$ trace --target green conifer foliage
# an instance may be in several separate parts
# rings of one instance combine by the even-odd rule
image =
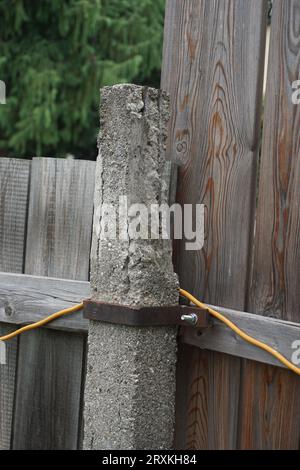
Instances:
[[[163,32],[164,0],[0,0],[1,27],[0,32],[0,79],[5,81],[7,92],[7,104],[0,107],[0,147],[2,155],[30,157],[35,156],[51,156],[62,157],[69,153],[81,158],[93,158],[96,153],[96,139],[98,128],[98,118],[99,90],[101,86],[124,82],[144,81],[160,68]]]

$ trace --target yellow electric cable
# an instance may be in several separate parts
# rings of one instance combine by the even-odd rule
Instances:
[[[83,303],[81,303],[74,306],[57,312],[41,320],[29,325],[23,327],[11,333],[1,337],[0,338],[1,341],[5,341],[11,339],[16,336],[24,332],[34,329],[38,328],[64,315],[70,314],[79,310],[83,308]]]
[[[197,299],[187,291],[180,289],[180,294],[190,300],[192,303],[200,308],[205,309],[213,316],[225,324],[230,328],[238,335],[247,342],[255,346],[264,350],[273,356],[277,359],[289,369],[298,375],[300,375],[300,368],[296,366],[291,362],[287,359],[280,353],[268,345],[252,337],[244,332],[232,322],[227,318],[223,315]]]
[[[225,324],[230,328],[238,335],[247,342],[269,353],[277,359],[289,369],[298,375],[300,375],[300,369],[287,359],[280,353],[268,345],[252,337],[243,331],[227,318],[223,315],[197,299],[191,294],[183,289],[179,289],[181,295],[185,297],[192,302],[192,303],[200,308],[205,309],[213,316]],[[0,341],[6,341],[22,333],[42,326],[60,317],[77,311],[83,309],[83,302],[70,308],[64,309],[49,316],[44,319],[29,325],[23,327],[7,335],[0,337]]]

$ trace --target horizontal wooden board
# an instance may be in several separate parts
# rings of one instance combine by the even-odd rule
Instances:
[[[81,302],[82,300],[90,297],[90,284],[86,281],[77,281],[54,278],[6,273],[0,273],[0,322],[22,325],[37,321],[54,312]],[[300,340],[300,324],[252,314],[221,307],[214,307],[221,313],[231,320],[245,332],[268,344],[285,356],[290,360],[293,352],[292,343],[296,340]],[[186,328],[181,340],[186,343],[204,349],[220,352],[269,364],[284,367],[277,360],[264,351],[244,341],[225,325],[214,318],[214,326],[206,330],[199,336],[199,330],[192,328]],[[48,324],[50,328],[87,333],[88,321],[84,319],[81,312],[77,312],[71,315],[63,317]]]
[[[52,313],[72,306],[81,302],[82,300],[90,297],[90,286],[88,281],[78,281],[36,276],[5,273],[0,273],[0,322],[22,325],[37,321]],[[52,322],[48,326],[52,328],[68,330],[75,330],[78,332],[87,332],[88,325],[88,321],[83,319],[82,312],[77,312],[69,316],[63,317]]]
[[[257,315],[249,313],[236,311],[228,308],[214,307],[218,311],[223,314],[245,332],[251,336],[269,345],[282,354],[290,361],[293,353],[295,351],[292,347],[293,342],[300,339],[300,324]],[[184,333],[181,338],[183,342],[204,349],[226,353],[231,355],[254,360],[260,362],[277,366],[284,367],[282,363],[272,356],[260,348],[256,347],[245,341],[223,323],[215,318],[213,326],[199,334],[199,330],[192,328],[185,328]]]

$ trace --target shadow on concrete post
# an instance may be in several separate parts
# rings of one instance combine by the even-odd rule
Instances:
[[[130,204],[141,203],[149,208],[152,203],[168,203],[170,167],[165,158],[165,145],[169,112],[168,96],[159,90],[133,85],[118,85],[102,89],[100,117],[99,153],[96,173],[95,210],[91,256],[91,276],[92,296],[94,300],[132,306],[165,306],[178,304],[178,282],[173,270],[171,240],[132,239],[128,228],[133,218],[127,214],[115,239],[104,238],[103,233],[105,226],[101,217],[101,207],[105,204],[119,209],[120,197],[126,196]],[[87,374],[85,390],[84,431],[84,449],[171,449],[173,443],[175,408],[175,374],[177,346],[177,327],[132,327],[89,321]],[[120,239],[120,231],[124,230],[130,236]]]

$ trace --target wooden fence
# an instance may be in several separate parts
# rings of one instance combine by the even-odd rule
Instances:
[[[300,78],[300,0],[274,0],[268,80],[264,116],[263,146],[259,162],[264,52],[267,2],[263,0],[169,0],[167,4],[162,85],[171,95],[172,110],[168,151],[170,158],[179,165],[178,174],[174,166],[173,188],[177,185],[177,201],[181,203],[202,203],[206,204],[205,247],[198,252],[185,251],[181,241],[175,244],[175,260],[181,286],[205,301],[215,305],[244,329],[290,356],[292,340],[300,337],[299,289],[300,273],[299,241],[300,159],[300,106],[293,105],[291,83]],[[89,296],[88,278],[95,162],[45,159],[26,161],[0,158],[0,331],[0,335]],[[242,448],[300,448],[300,378],[278,365],[271,357],[242,342],[216,321],[214,327],[200,336],[193,330],[186,329],[180,337],[177,388],[175,448],[205,449]],[[80,313],[66,319],[61,319],[45,328],[24,334],[8,343],[8,365],[0,368],[0,449],[77,449],[82,443],[82,393],[85,373],[86,337],[87,326]]]
[[[198,252],[185,251],[182,242],[176,245],[176,263],[182,287],[209,303],[265,316],[268,322],[273,317],[300,323],[300,258],[299,254],[300,148],[300,106],[292,103],[292,83],[300,78],[300,0],[274,0],[271,27],[270,51],[264,111],[262,152],[259,160],[267,2],[263,0],[168,0],[166,14],[164,60],[162,87],[170,92],[172,107],[168,153],[171,159],[179,164],[177,187],[177,201],[181,203],[202,203],[206,205],[205,248]],[[300,378],[283,369],[240,358],[237,346],[220,343],[215,335],[215,347],[204,335],[181,346],[178,373],[177,429],[176,446],[196,449],[251,448],[300,448]],[[277,349],[283,348],[284,339],[278,337]],[[232,352],[235,348],[236,357],[215,351]],[[214,351],[201,351],[200,346]]]
[[[33,159],[32,162],[21,160],[0,159],[0,270],[33,275],[57,277],[88,281],[94,186],[94,162],[50,159]],[[8,343],[8,367],[0,367],[0,448],[29,449],[76,449],[81,441],[82,425],[82,391],[84,375],[86,340],[79,324],[79,332],[75,328],[71,332],[63,330],[41,329],[16,338]],[[43,313],[50,313],[66,305],[67,300],[79,301],[77,290],[64,291],[63,286],[55,294],[54,304],[48,301],[51,294],[49,287],[39,283],[35,294],[22,277],[4,292],[4,281],[2,286],[1,320],[7,321],[0,326],[2,334],[17,327],[8,323],[26,324],[26,305],[30,316],[43,306],[47,308]],[[17,298],[13,305],[8,292],[17,289]],[[27,291],[29,298],[23,298]],[[27,321],[35,320],[33,315]]]

